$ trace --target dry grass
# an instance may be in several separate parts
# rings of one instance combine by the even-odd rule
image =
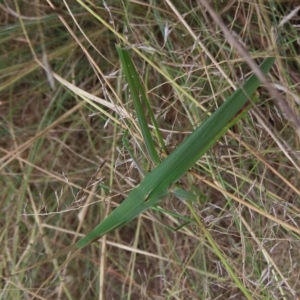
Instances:
[[[132,150],[144,171],[153,169],[138,131],[130,95],[125,84],[115,46],[120,40],[119,34],[141,50],[149,59],[197,99],[199,103],[192,103],[154,69],[132,51],[133,60],[148,92],[149,99],[165,138],[169,140],[168,150],[172,151],[206,116],[203,110],[214,111],[251,70],[240,55],[228,42],[200,1],[172,1],[179,15],[172,10],[169,1],[110,1],[88,4],[94,11],[94,16],[76,2],[68,0],[69,10],[63,1],[45,3],[7,0],[0,5],[1,38],[0,63],[0,115],[1,119],[0,238],[1,276],[0,299],[245,299],[195,224],[172,232],[167,226],[177,227],[181,222],[170,215],[152,211],[109,235],[100,242],[86,248],[53,280],[36,292],[46,279],[66,258],[56,260],[28,272],[9,277],[11,273],[41,260],[45,254],[55,253],[95,227],[105,216],[141,179],[122,143],[123,130],[130,126]],[[299,236],[243,206],[221,191],[226,191],[257,206],[288,224],[299,227],[299,139],[293,118],[298,115],[300,71],[299,64],[300,17],[299,12],[284,25],[280,34],[284,43],[270,77],[285,101],[280,103],[271,98],[266,88],[259,89],[261,100],[257,107],[215,146],[181,181],[186,190],[198,189],[199,201],[194,206],[215,241],[254,299],[296,299],[299,291]],[[296,7],[297,1],[245,1],[214,1],[214,9],[253,59],[265,57],[272,46],[271,26],[277,24]],[[162,205],[166,210],[191,218],[187,205],[170,196]],[[91,185],[93,180],[104,177],[103,185]],[[102,105],[93,100],[91,94],[102,100]],[[76,87],[88,93],[84,99]],[[108,26],[101,24],[97,16],[108,22]],[[288,105],[292,116],[283,111]],[[124,109],[123,116],[115,105]],[[110,205],[105,205],[105,200],[111,200]],[[105,159],[104,167],[97,170]]]

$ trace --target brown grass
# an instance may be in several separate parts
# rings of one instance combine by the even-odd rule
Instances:
[[[0,299],[245,299],[196,225],[189,225],[177,231],[170,230],[167,226],[176,227],[183,223],[177,218],[151,210],[124,227],[109,234],[100,242],[87,247],[37,293],[39,288],[47,278],[67,258],[58,259],[25,273],[9,276],[12,272],[26,267],[67,246],[93,228],[142,180],[122,142],[125,127],[136,124],[133,106],[121,72],[115,45],[120,41],[114,32],[100,22],[77,2],[69,2],[70,14],[64,2],[47,2],[5,1],[0,6],[1,39],[0,58],[0,116],[1,120],[0,151],[0,215],[0,256],[1,276]],[[299,236],[241,205],[220,191],[224,190],[257,206],[288,224],[299,227],[299,140],[297,129],[299,97],[299,12],[285,24],[280,33],[284,43],[270,77],[281,100],[272,99],[267,88],[259,88],[260,102],[255,109],[232,129],[236,140],[229,134],[224,136],[180,182],[186,190],[198,189],[199,201],[194,207],[236,274],[251,293],[253,299],[296,299],[299,291]],[[175,14],[167,1],[107,1],[87,5],[117,31],[187,90],[199,103],[192,103],[184,97],[164,78],[132,51],[132,57],[147,91],[149,99],[165,138],[170,138],[170,152],[207,116],[200,107],[213,112],[252,69],[247,64],[247,59],[233,47],[200,1],[171,1],[180,14]],[[248,56],[255,60],[268,55],[268,49],[274,47],[270,29],[297,6],[297,1],[273,1],[273,8],[269,1],[212,1],[212,6],[227,27],[242,44]],[[132,130],[131,147],[142,169],[147,172],[153,168],[137,130]],[[88,93],[123,108],[131,117],[124,119],[113,109],[82,98],[75,88],[65,86],[55,74]],[[170,195],[162,204],[163,209],[191,218],[187,205]],[[105,176],[102,186],[89,186],[92,181]],[[290,108],[291,115],[285,112],[284,107]],[[104,167],[97,170],[105,159]],[[109,198],[112,204],[104,205]],[[191,31],[184,25],[184,19]]]

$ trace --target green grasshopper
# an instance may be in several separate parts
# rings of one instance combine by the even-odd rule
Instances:
[[[168,194],[168,187],[175,182],[192,167],[209,148],[213,146],[218,139],[250,109],[249,105],[241,113],[240,110],[247,102],[250,97],[256,90],[260,83],[256,76],[252,75],[247,81],[244,86],[233,93],[231,97],[191,134],[166,158],[151,172],[143,179],[141,183],[130,192],[126,200],[118,207],[104,220],[99,225],[83,238],[76,243],[77,248],[82,248],[91,242],[107,233],[128,223],[144,211],[149,208],[158,204],[161,198]],[[265,60],[260,67],[263,73],[267,74],[273,64],[275,59],[272,57]]]

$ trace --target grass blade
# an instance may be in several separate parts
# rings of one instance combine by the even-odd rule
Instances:
[[[218,256],[220,260],[223,264],[228,272],[235,282],[238,288],[242,291],[246,298],[246,299],[250,300],[253,299],[249,293],[248,289],[244,286],[240,280],[236,275],[229,264],[221,251],[213,239],[209,232],[205,227],[198,216],[195,212],[191,204],[189,203],[187,204],[195,219],[198,225],[201,229],[207,239],[214,250],[214,253]]]
[[[148,103],[144,90],[140,82],[138,74],[133,64],[127,51],[122,50],[118,45],[117,50],[122,64],[124,73],[128,83],[131,93],[134,105],[137,118],[147,150],[152,159],[156,164],[161,163],[153,141],[144,112],[142,105],[142,103]],[[151,109],[148,104],[148,110]]]

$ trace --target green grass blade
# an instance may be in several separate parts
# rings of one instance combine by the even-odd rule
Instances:
[[[214,252],[219,258],[221,262],[222,262],[226,269],[229,274],[233,279],[238,287],[243,293],[246,298],[246,299],[251,300],[253,299],[250,294],[248,290],[242,283],[239,278],[238,278],[225,257],[213,239],[209,232],[205,227],[198,216],[195,212],[191,204],[192,203],[187,203],[188,206],[196,221],[207,239],[214,250]]]
[[[185,190],[178,187],[174,187],[172,190],[172,194],[178,198],[179,199],[185,201],[196,202],[198,199],[197,195],[195,195],[195,194]]]
[[[232,96],[188,137],[161,163],[150,173],[144,179],[138,186],[131,191],[126,200],[93,230],[86,236],[77,242],[77,247],[82,248],[96,238],[101,236],[120,226],[129,222],[146,209],[157,204],[162,196],[168,193],[168,187],[186,173],[214,143],[235,123],[244,115],[249,107],[239,114],[240,111],[258,87],[260,83],[259,79],[253,74],[246,82],[243,87],[234,92]],[[264,60],[260,67],[263,73],[267,75],[273,64],[276,59],[272,57]]]
[[[130,89],[135,109],[136,114],[138,121],[147,150],[152,159],[156,164],[160,163],[160,160],[154,144],[153,138],[152,138],[144,112],[142,104],[146,104],[147,102],[146,96],[143,88],[141,82],[140,84],[139,76],[133,64],[127,51],[122,50],[118,45],[117,47],[117,51],[121,60],[124,73]]]
[[[167,150],[163,138],[159,129],[157,121],[155,117],[152,109],[149,102],[144,89],[139,79],[139,76],[134,67],[131,59],[129,55],[127,50],[122,49],[118,44],[116,47],[119,54],[123,54],[120,57],[123,67],[128,68],[126,67],[130,66],[125,74],[126,80],[128,81],[132,78],[136,78],[134,82],[137,88],[140,93],[140,98],[143,104],[145,104],[150,117],[152,123],[155,129],[155,132],[159,143],[164,152],[167,153]],[[148,125],[145,130],[149,130]],[[143,114],[143,110],[141,110],[142,115]],[[137,104],[139,105],[139,100]],[[128,63],[129,62],[128,66],[126,63]],[[126,59],[124,62],[124,58]],[[129,73],[129,77],[127,76]]]
[[[169,215],[182,220],[186,221],[188,223],[196,223],[194,219],[191,219],[181,215],[175,212],[170,211],[159,207],[157,206],[153,206],[150,208],[156,211],[158,211],[166,215]],[[169,228],[173,229],[171,230],[174,231],[174,228],[169,226],[165,226],[168,228]]]

